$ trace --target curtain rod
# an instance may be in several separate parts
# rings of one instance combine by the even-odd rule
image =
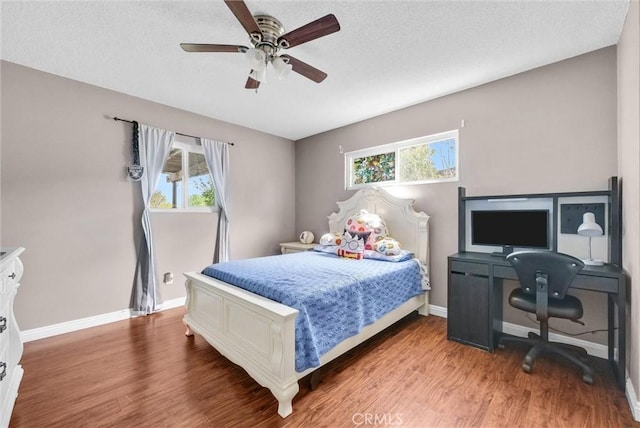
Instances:
[[[129,123],[133,123],[134,121],[124,119],[116,117],[113,117],[113,120],[116,121],[121,121]],[[178,135],[179,135],[187,137],[195,138],[197,139],[202,137],[199,137],[191,135],[178,132],[174,132]],[[236,145],[232,142],[225,142],[225,143],[230,145],[232,146]]]

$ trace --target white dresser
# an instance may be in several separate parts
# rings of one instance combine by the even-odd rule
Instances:
[[[25,248],[1,248],[0,253],[0,428],[8,427],[12,411],[17,395],[19,385],[23,375],[23,369],[19,364],[23,351],[23,347],[18,326],[13,315],[13,303],[23,272],[23,265],[19,257]]]

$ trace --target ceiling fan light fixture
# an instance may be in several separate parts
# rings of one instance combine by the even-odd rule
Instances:
[[[246,89],[257,89],[266,79],[267,67],[271,64],[278,79],[283,79],[292,71],[318,84],[326,78],[327,74],[304,62],[286,54],[279,56],[279,49],[288,49],[334,33],[340,30],[340,25],[334,14],[328,14],[293,30],[286,32],[281,22],[273,16],[264,14],[253,15],[243,0],[224,0],[224,2],[248,34],[251,42],[251,48],[247,46],[226,44],[180,43],[181,48],[186,52],[209,52],[242,53],[245,57],[250,67],[250,75],[245,84]]]
[[[276,57],[272,60],[272,64],[277,76],[280,80],[288,76],[292,69],[292,65],[280,57]]]
[[[264,70],[266,66],[266,55],[264,51],[254,48],[246,50],[245,57],[249,63],[250,67],[254,70]]]
[[[263,68],[260,70],[252,69],[249,75],[249,77],[259,82],[264,82],[266,79],[266,70],[267,69]]]

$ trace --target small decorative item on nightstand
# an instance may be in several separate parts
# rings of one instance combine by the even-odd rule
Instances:
[[[314,234],[310,231],[304,231],[300,234],[299,238],[301,243],[308,244],[312,243],[314,239]]]

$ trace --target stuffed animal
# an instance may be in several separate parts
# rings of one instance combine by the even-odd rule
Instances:
[[[359,213],[348,218],[345,225],[345,231],[360,236],[365,242],[365,249],[372,251],[374,243],[388,236],[387,228],[383,220],[376,214],[369,213],[367,210],[361,210]]]
[[[359,260],[364,257],[365,243],[364,239],[357,234],[352,234],[348,231],[346,231],[343,236],[338,249],[337,255],[342,257],[355,259]]]
[[[322,235],[319,241],[319,244],[325,246],[334,245],[339,246],[342,240],[342,235],[338,234],[328,233],[324,233],[326,234]]]
[[[384,254],[388,256],[399,255],[402,251],[401,247],[399,242],[392,238],[386,237],[374,243],[373,249],[378,252]]]

